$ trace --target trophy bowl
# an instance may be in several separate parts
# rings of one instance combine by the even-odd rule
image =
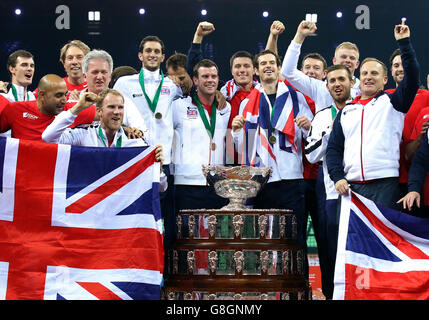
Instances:
[[[246,210],[247,208],[244,204],[244,200],[247,198],[255,197],[259,191],[262,185],[266,183],[270,177],[273,169],[268,167],[234,166],[236,167],[218,166],[204,166],[203,164],[202,169],[208,183],[214,187],[216,193],[223,198],[228,198],[230,201],[228,205],[224,206],[221,210]]]

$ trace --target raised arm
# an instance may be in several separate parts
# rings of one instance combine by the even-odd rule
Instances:
[[[76,140],[77,137],[70,133],[66,133],[66,129],[74,122],[79,113],[88,108],[95,103],[97,99],[97,94],[87,92],[82,94],[79,101],[72,108],[67,111],[64,111],[57,115],[54,120],[44,131],[42,135],[42,139],[46,142],[60,143],[77,145],[80,144]]]
[[[214,31],[215,29],[213,24],[206,21],[204,21],[199,23],[194,34],[194,37],[190,48],[188,52],[187,72],[192,78],[193,74],[193,69],[196,64],[203,59],[203,55],[202,51],[201,46],[204,36],[208,35]]]
[[[410,38],[410,30],[408,26],[404,24],[396,25],[394,29],[394,35],[400,48],[403,67],[404,71],[404,75],[403,79],[399,84],[396,90],[390,96],[392,104],[396,110],[406,113],[409,109],[414,100],[416,94],[419,87],[419,66],[414,49],[413,49]]]
[[[270,50],[278,54],[278,49],[277,44],[279,35],[282,34],[285,29],[285,28],[284,24],[280,21],[276,20],[272,24],[270,28],[270,32],[265,49]]]
[[[310,34],[314,33],[317,29],[314,23],[307,21],[302,21],[298,27],[294,38],[291,42],[286,52],[282,65],[281,73],[284,78],[299,91],[312,99],[316,105],[322,108],[329,106],[332,102],[332,98],[326,88],[326,84],[322,80],[316,79],[306,75],[298,69],[298,62],[301,51],[301,46],[305,38]]]

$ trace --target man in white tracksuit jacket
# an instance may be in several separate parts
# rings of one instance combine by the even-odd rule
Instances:
[[[356,98],[342,109],[336,117],[329,140],[326,158],[329,174],[339,194],[345,194],[349,192],[349,183],[352,190],[378,203],[392,208],[396,208],[396,202],[399,198],[399,147],[401,140],[405,114],[411,106],[419,86],[419,69],[415,53],[410,40],[410,32],[408,26],[403,24],[395,26],[394,34],[401,51],[401,56],[404,68],[404,78],[392,94],[388,94],[383,91],[384,86],[387,82],[387,67],[381,62],[374,58],[367,58],[362,62],[360,70],[360,85],[362,96]]]

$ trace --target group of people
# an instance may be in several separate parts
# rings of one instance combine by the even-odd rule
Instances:
[[[272,175],[254,199],[248,199],[247,206],[257,209],[292,209],[297,219],[297,243],[306,248],[307,218],[311,215],[315,232],[322,275],[322,290],[327,299],[332,298],[341,195],[352,190],[382,205],[415,214],[428,212],[429,183],[424,184],[429,165],[429,148],[426,117],[429,113],[429,92],[419,88],[419,67],[410,39],[410,28],[403,23],[395,26],[393,33],[399,48],[390,56],[391,72],[397,88],[384,91],[388,78],[388,67],[378,58],[366,58],[360,63],[358,45],[346,41],[336,48],[331,66],[319,53],[310,53],[303,57],[300,69],[298,63],[305,38],[317,31],[316,23],[301,21],[282,61],[277,53],[277,40],[285,29],[281,21],[273,21],[265,49],[255,55],[243,50],[235,52],[230,59],[231,81],[219,80],[219,67],[213,60],[204,59],[201,47],[204,37],[216,30],[211,22],[199,22],[187,55],[176,52],[166,60],[166,74],[160,69],[165,57],[164,42],[156,36],[146,36],[139,45],[138,56],[142,66],[140,71],[126,65],[114,69],[112,56],[104,50],[92,50],[80,40],[69,41],[60,51],[60,60],[66,72],[65,78],[51,73],[43,76],[34,92],[28,91],[33,79],[35,64],[33,54],[20,49],[10,55],[7,64],[11,78],[9,83],[0,83],[5,92],[0,95],[0,133],[15,138],[84,146],[117,147],[152,145],[157,147],[156,159],[162,163],[161,207],[164,224],[164,249],[169,250],[176,239],[176,214],[181,209],[222,208],[227,202],[208,185],[201,169],[201,165],[247,165],[272,167]],[[354,75],[360,65],[359,78]],[[169,260],[164,272],[168,276]]]

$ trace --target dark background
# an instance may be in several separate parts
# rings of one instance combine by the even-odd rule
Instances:
[[[285,0],[281,1],[231,0],[204,1],[194,0],[152,0],[140,1],[130,0],[114,1],[80,0],[70,1],[40,0],[36,1],[22,0],[13,1],[0,0],[0,79],[8,81],[9,77],[5,66],[8,54],[18,49],[28,50],[35,55],[36,69],[32,90],[36,87],[39,80],[44,74],[55,73],[64,76],[64,70],[59,60],[59,51],[62,45],[73,39],[81,39],[92,49],[97,48],[106,50],[113,56],[115,66],[130,65],[137,69],[141,67],[137,57],[138,44],[145,35],[157,35],[164,41],[166,48],[166,59],[176,51],[187,53],[194,34],[195,29],[200,21],[209,21],[215,25],[216,31],[204,39],[203,46],[206,57],[215,60],[219,66],[221,79],[226,80],[231,78],[229,67],[229,58],[236,50],[247,50],[254,54],[264,47],[269,34],[269,27],[274,20],[281,20],[287,28],[278,41],[279,54],[283,56],[294,35],[299,22],[304,19],[306,13],[318,13],[318,34],[305,40],[301,55],[311,52],[320,52],[331,65],[335,46],[344,41],[356,42],[360,50],[360,61],[369,56],[376,57],[388,64],[390,55],[397,46],[393,35],[393,25],[401,22],[401,17],[407,17],[407,23],[410,27],[413,44],[416,50],[421,69],[420,79],[426,87],[426,76],[429,71],[427,24],[429,8],[429,1],[421,0],[324,1],[318,0]],[[58,30],[55,25],[57,17],[55,10],[58,5],[67,5],[70,10],[70,30]],[[360,14],[355,13],[357,5],[367,5],[370,10],[370,30],[358,30],[354,23]],[[97,24],[88,22],[88,13],[91,9],[101,11],[101,22]],[[19,17],[14,12],[17,7],[23,11]],[[147,12],[143,15],[137,14],[140,8],[144,8]],[[209,13],[202,17],[200,12],[204,7]],[[343,15],[341,19],[336,17],[336,11],[342,11]],[[261,15],[264,10],[270,11],[266,19]],[[390,78],[387,87],[394,87]]]

